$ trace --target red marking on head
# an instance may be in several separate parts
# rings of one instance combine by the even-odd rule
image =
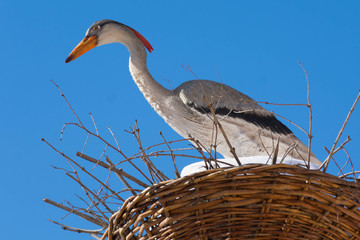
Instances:
[[[143,36],[138,32],[134,29],[130,27],[127,26],[139,39],[144,45],[149,52],[152,52],[154,50],[150,43],[148,42],[144,36]]]

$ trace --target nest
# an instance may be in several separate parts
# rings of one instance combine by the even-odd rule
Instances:
[[[163,182],[150,186],[136,196],[132,196],[126,200],[120,210],[110,218],[109,226],[102,239],[168,239],[337,239],[360,239],[360,213],[359,209],[360,191],[355,183],[344,180],[329,174],[314,170],[310,170],[294,166],[278,164],[279,165],[250,165],[225,169],[212,169],[181,178]]]
[[[44,139],[41,139],[66,160],[68,167],[53,167],[66,173],[84,192],[83,196],[77,195],[80,203],[73,204],[68,201],[64,204],[45,198],[44,201],[101,228],[87,229],[72,227],[56,221],[50,220],[64,229],[79,233],[87,233],[97,240],[171,239],[332,239],[360,239],[360,191],[358,187],[360,171],[356,171],[349,155],[344,146],[351,140],[349,136],[343,143],[339,144],[340,138],[352,112],[360,97],[359,93],[331,149],[325,148],[329,154],[318,171],[285,164],[263,165],[255,164],[212,169],[213,162],[217,168],[217,154],[211,155],[217,145],[216,140],[210,149],[192,137],[174,141],[167,141],[161,132],[163,142],[146,148],[142,143],[137,122],[128,132],[135,138],[139,151],[130,156],[123,152],[114,133],[108,128],[112,138],[104,136],[102,130],[97,128],[94,117],[90,114],[95,130],[90,130],[79,118],[58,86],[54,83],[76,118],[76,122],[65,123],[61,131],[61,141],[66,126],[80,128],[86,137],[82,151],[76,153],[77,158],[71,157]],[[204,161],[207,170],[181,178],[176,163],[187,158]],[[342,149],[347,154],[348,161],[335,162],[334,155]],[[326,173],[330,162],[336,165],[339,177]],[[220,131],[227,140],[226,135],[212,110],[215,129]],[[92,157],[86,154],[89,148],[91,153],[97,152],[93,146],[99,146],[101,151],[100,157]],[[170,169],[165,163],[172,162],[175,176],[169,176]],[[183,147],[181,143],[189,139],[194,145]],[[227,141],[231,153],[238,159],[231,143]],[[268,157],[277,160],[277,151],[271,152]],[[310,147],[312,135],[310,127],[308,134]],[[350,167],[352,172],[346,172]],[[165,158],[165,162],[158,159]]]

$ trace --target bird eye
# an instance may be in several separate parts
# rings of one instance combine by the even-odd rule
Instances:
[[[99,29],[102,28],[98,25],[96,26],[94,26],[92,30],[95,31],[101,30]]]

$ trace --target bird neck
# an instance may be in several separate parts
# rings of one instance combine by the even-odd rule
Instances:
[[[135,42],[131,45],[127,46],[129,50],[130,54],[129,65],[129,69],[132,76],[139,89],[143,94],[145,98],[154,109],[158,112],[164,102],[166,97],[169,95],[170,91],[165,88],[156,81],[149,72],[147,67],[146,60],[147,59],[145,47],[140,43]]]

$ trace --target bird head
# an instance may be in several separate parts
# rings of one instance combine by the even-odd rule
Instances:
[[[140,41],[145,46],[150,53],[153,49],[150,43],[138,32],[130,27],[115,21],[111,20],[100,20],[91,25],[89,29],[88,29],[84,38],[73,50],[64,62],[67,63],[77,58],[95,47],[110,43],[118,42],[124,44],[126,47],[130,43],[134,41]]]

